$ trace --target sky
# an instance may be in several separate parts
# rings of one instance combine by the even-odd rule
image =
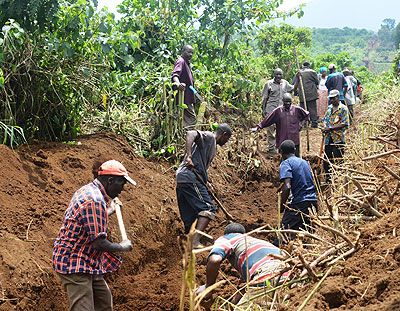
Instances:
[[[382,21],[386,18],[391,18],[396,20],[396,24],[400,22],[400,0],[309,0],[305,1],[299,0],[287,0],[283,2],[285,6],[294,6],[300,3],[307,3],[304,9],[304,16],[300,19],[293,17],[285,20],[286,23],[296,26],[323,28],[341,28],[345,27],[371,30],[376,31],[380,29]]]
[[[332,28],[336,27],[341,28],[345,27],[362,29],[363,28],[374,31],[378,31],[384,18],[391,18],[396,19],[396,24],[400,22],[400,0],[309,0],[283,0],[283,4],[280,6],[281,10],[287,10],[305,2],[304,15],[301,19],[293,17],[287,19],[283,22],[300,27]],[[118,14],[115,7],[123,0],[98,0],[99,8],[107,6],[110,11],[115,13],[118,19]]]

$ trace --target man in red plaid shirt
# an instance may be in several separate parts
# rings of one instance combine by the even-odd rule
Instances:
[[[118,200],[118,196],[122,191],[127,181],[135,185],[135,181],[129,177],[125,168],[119,161],[111,160],[102,164],[99,169],[97,178],[91,183],[79,189],[74,195],[64,215],[63,222],[58,236],[55,241],[53,249],[53,267],[59,276],[66,290],[72,311],[112,311],[112,296],[109,288],[103,277],[103,274],[115,271],[119,268],[122,261],[114,252],[126,252],[132,250],[131,240],[125,240],[120,243],[112,243],[107,239],[108,217],[115,212],[115,207],[110,205],[112,198]]]

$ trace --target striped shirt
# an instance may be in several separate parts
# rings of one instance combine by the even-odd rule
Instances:
[[[276,276],[283,269],[284,265],[281,261],[269,256],[271,254],[280,254],[280,249],[268,242],[238,233],[230,233],[217,239],[209,256],[214,255],[212,254],[220,255],[223,259],[228,258],[229,261],[241,276],[240,281],[245,282],[250,281],[256,283],[270,279]]]
[[[55,241],[53,249],[53,269],[57,272],[63,274],[83,273],[90,274],[103,274],[117,270],[122,262],[121,258],[112,254],[94,249],[91,243],[96,239],[100,237],[107,237],[108,220],[107,209],[107,204],[110,199],[101,183],[96,179],[91,183],[79,189],[74,195],[63,217],[63,222],[58,236]]]

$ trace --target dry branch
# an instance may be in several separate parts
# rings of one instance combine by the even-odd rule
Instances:
[[[387,152],[382,153],[373,155],[368,157],[362,158],[363,161],[366,161],[379,158],[382,157],[384,157],[390,155],[394,153],[396,153],[400,152],[400,149],[394,149],[392,150],[391,150]]]
[[[297,253],[298,257],[300,260],[302,264],[307,271],[308,275],[315,281],[319,280],[318,279],[317,275],[316,275],[311,266],[307,263],[305,259],[299,250]]]
[[[336,258],[330,262],[329,261],[328,266],[332,266],[333,265],[339,261],[345,258],[354,253],[357,249],[356,247],[352,248],[351,249],[340,256]]]
[[[385,165],[382,165],[382,166],[391,176],[400,181],[400,176],[398,175],[392,170]]]
[[[375,216],[382,219],[383,215],[373,207],[368,204],[361,201],[356,198],[352,197],[348,195],[344,194],[344,198],[345,196],[347,199],[356,203],[362,208],[364,208],[374,215]]]
[[[371,221],[376,220],[376,217],[374,216],[359,216],[356,215],[352,216],[339,216],[338,220],[352,220],[356,221],[360,220],[365,221]],[[323,220],[333,219],[329,216],[320,216],[319,218]]]
[[[313,220],[314,225],[315,224],[326,231],[328,231],[338,236],[339,236],[348,243],[350,247],[354,247],[354,245],[352,241],[344,234],[338,230],[337,230],[333,228],[323,224],[317,221]]]

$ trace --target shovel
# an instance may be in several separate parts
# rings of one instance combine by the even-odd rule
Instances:
[[[222,204],[215,195],[215,194],[210,191],[209,192],[210,194],[219,207],[220,207],[228,219],[229,220],[234,220],[233,216],[226,210]],[[193,169],[192,171],[196,176],[196,177],[200,182],[202,184],[207,188],[207,186],[203,179],[202,178],[197,172],[197,171]]]

